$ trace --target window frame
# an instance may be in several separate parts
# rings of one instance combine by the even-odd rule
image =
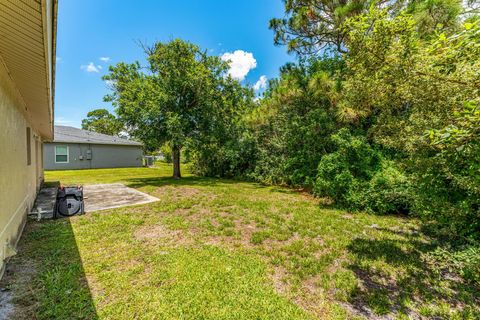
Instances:
[[[69,146],[67,145],[55,145],[55,163],[63,164],[68,163],[69,163]],[[66,152],[67,160],[65,161],[57,161],[57,151],[57,147],[64,147],[66,148]],[[58,155],[65,156],[64,154],[58,154]]]

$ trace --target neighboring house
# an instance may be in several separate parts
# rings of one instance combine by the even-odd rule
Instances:
[[[128,167],[140,167],[143,163],[143,147],[142,143],[126,139],[84,130],[67,126],[55,126],[55,137],[52,143],[44,143],[43,156],[45,170],[80,169],[105,168]]]
[[[33,205],[37,193],[43,181],[42,142],[53,138],[53,116],[56,28],[57,0],[0,0],[0,278],[3,273],[6,259],[15,253],[14,249],[25,224],[27,215]]]

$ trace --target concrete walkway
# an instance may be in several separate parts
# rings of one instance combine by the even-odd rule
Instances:
[[[57,192],[57,187],[42,187],[37,196],[34,205],[30,214],[35,215],[38,220],[43,219],[49,219],[53,218],[53,213],[56,200]]]

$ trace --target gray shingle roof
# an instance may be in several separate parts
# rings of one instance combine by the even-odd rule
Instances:
[[[54,127],[54,142],[77,143],[103,144],[116,145],[131,145],[142,146],[143,144],[139,142],[122,138],[116,136],[112,136],[89,131],[76,128],[68,126],[61,126],[59,125]]]

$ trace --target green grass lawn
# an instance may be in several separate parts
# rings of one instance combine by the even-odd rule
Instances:
[[[453,273],[438,272],[428,264],[426,256],[437,247],[437,242],[423,234],[417,221],[401,217],[354,214],[322,206],[319,200],[293,190],[237,181],[198,177],[187,174],[180,180],[170,179],[171,167],[161,164],[155,168],[116,169],[46,172],[46,180],[68,184],[80,184],[121,182],[161,199],[149,204],[110,210],[54,221],[29,221],[19,247],[19,254],[10,261],[9,271],[1,282],[10,288],[17,308],[16,318],[21,319],[312,319],[415,318],[476,319],[480,317],[478,289],[469,286]]]

